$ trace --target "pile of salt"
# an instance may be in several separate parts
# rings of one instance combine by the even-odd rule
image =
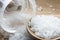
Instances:
[[[60,19],[59,18],[52,15],[47,16],[49,15],[45,16],[47,15],[38,15],[34,17],[31,19],[30,27],[31,25],[31,29],[34,33],[35,32],[36,35],[40,37],[42,37],[48,39],[53,38],[60,35]]]

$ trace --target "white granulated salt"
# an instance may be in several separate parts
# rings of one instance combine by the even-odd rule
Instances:
[[[31,19],[30,27],[31,25],[31,29],[34,33],[35,32],[36,35],[40,37],[42,37],[48,39],[53,38],[60,35],[60,18],[56,17],[52,15],[38,15],[34,17]]]
[[[54,7],[52,6],[54,5],[49,5],[50,8]]]

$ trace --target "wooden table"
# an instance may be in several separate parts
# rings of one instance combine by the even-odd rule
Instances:
[[[41,14],[50,15],[55,15],[60,16],[60,0],[36,0],[37,6],[37,8],[41,6],[42,6],[43,10],[44,11],[38,11],[37,9],[37,14]],[[54,7],[48,7],[52,5]],[[55,9],[55,11],[51,11],[54,9]],[[50,12],[52,13],[49,13]]]

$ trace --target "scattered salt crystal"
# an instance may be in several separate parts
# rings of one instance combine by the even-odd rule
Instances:
[[[40,11],[44,10],[43,9],[41,6],[37,9]]]
[[[51,9],[54,11],[55,11],[55,9]]]
[[[30,22],[31,26],[30,24],[31,28],[32,29],[34,29],[31,31],[35,31],[35,34],[40,37],[42,37],[48,39],[56,37],[54,36],[59,36],[60,32],[60,18],[56,17],[52,15],[38,15],[36,16],[31,19],[31,24]]]
[[[52,8],[53,6],[54,5],[50,5],[48,6]]]

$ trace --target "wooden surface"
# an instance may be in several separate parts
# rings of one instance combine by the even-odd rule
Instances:
[[[36,0],[37,6],[37,8],[41,6],[42,6],[43,10],[42,12],[41,10],[41,12],[37,10],[38,12],[36,13],[41,14],[49,15],[53,14],[51,15],[56,15],[60,16],[60,0]],[[48,6],[52,5],[54,7],[51,8]],[[52,9],[55,9],[55,11],[52,11]],[[49,13],[50,12],[52,13]]]
[[[5,38],[3,34],[1,32],[0,35],[0,40],[8,40],[8,37]]]

